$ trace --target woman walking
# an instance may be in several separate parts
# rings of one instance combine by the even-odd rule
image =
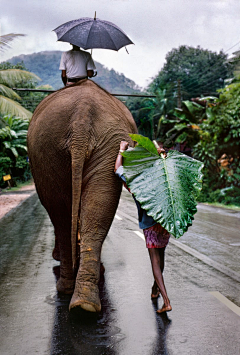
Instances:
[[[165,286],[163,277],[164,263],[165,249],[169,241],[170,235],[159,223],[155,222],[151,216],[148,216],[145,210],[141,208],[140,204],[135,198],[132,194],[138,209],[139,226],[143,231],[145,238],[151,262],[154,279],[155,280],[152,289],[151,298],[156,299],[161,294],[164,302],[161,309],[157,310],[157,313],[168,312],[172,310]],[[114,171],[122,180],[125,186],[129,192],[131,192],[126,184],[126,180],[123,174],[123,164],[122,166],[123,158],[121,153],[128,148],[128,142],[124,141],[121,141],[120,145],[120,149],[115,163],[115,167]],[[158,149],[158,153],[165,153],[164,149],[159,147]]]

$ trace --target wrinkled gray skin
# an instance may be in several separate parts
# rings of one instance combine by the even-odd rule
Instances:
[[[35,111],[30,124],[28,134],[28,148],[30,163],[37,191],[42,204],[46,208],[55,229],[56,243],[53,255],[60,260],[60,278],[57,283],[57,291],[65,293],[73,293],[69,308],[80,307],[91,312],[100,311],[101,307],[98,285],[100,274],[100,257],[102,245],[113,220],[119,200],[122,184],[114,173],[114,165],[119,149],[120,140],[126,140],[132,144],[128,133],[137,133],[136,126],[132,117],[125,105],[88,79],[67,87],[51,95],[42,101]]]

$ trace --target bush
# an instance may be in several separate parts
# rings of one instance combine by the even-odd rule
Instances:
[[[27,119],[5,115],[1,120],[4,125],[4,127],[0,129],[0,187],[7,187],[8,183],[3,181],[3,176],[10,174],[13,180],[11,180],[11,184],[18,181],[23,182],[31,178],[31,174],[28,161],[27,154],[27,131],[29,123]]]

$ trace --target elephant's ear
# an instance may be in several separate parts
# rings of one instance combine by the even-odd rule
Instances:
[[[159,223],[169,232],[177,238],[184,234],[192,223],[193,217],[197,210],[196,206],[197,204],[196,199],[202,186],[202,169],[204,164],[177,151],[170,151],[165,159],[162,155],[159,156],[153,143],[149,140],[152,145],[145,145],[147,142],[143,136],[144,142],[137,137],[131,137],[133,140],[138,139],[139,144],[134,149],[125,151],[122,154],[124,158],[123,163],[125,177],[129,188],[148,215],[152,216],[155,221]]]

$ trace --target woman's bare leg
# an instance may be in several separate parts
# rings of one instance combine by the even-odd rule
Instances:
[[[164,248],[157,248],[157,249],[159,253],[160,261],[159,265],[162,273],[163,275],[165,260],[165,248],[167,247],[162,247]],[[155,299],[159,297],[160,293],[158,286],[155,280],[154,281],[152,288],[151,299]]]
[[[162,272],[164,268],[164,250],[161,251],[161,248],[150,248],[148,249],[149,253],[154,277],[159,290],[163,298],[164,303],[161,309],[160,309],[156,312],[161,313],[166,311],[170,311],[172,310],[165,286],[163,277]]]

